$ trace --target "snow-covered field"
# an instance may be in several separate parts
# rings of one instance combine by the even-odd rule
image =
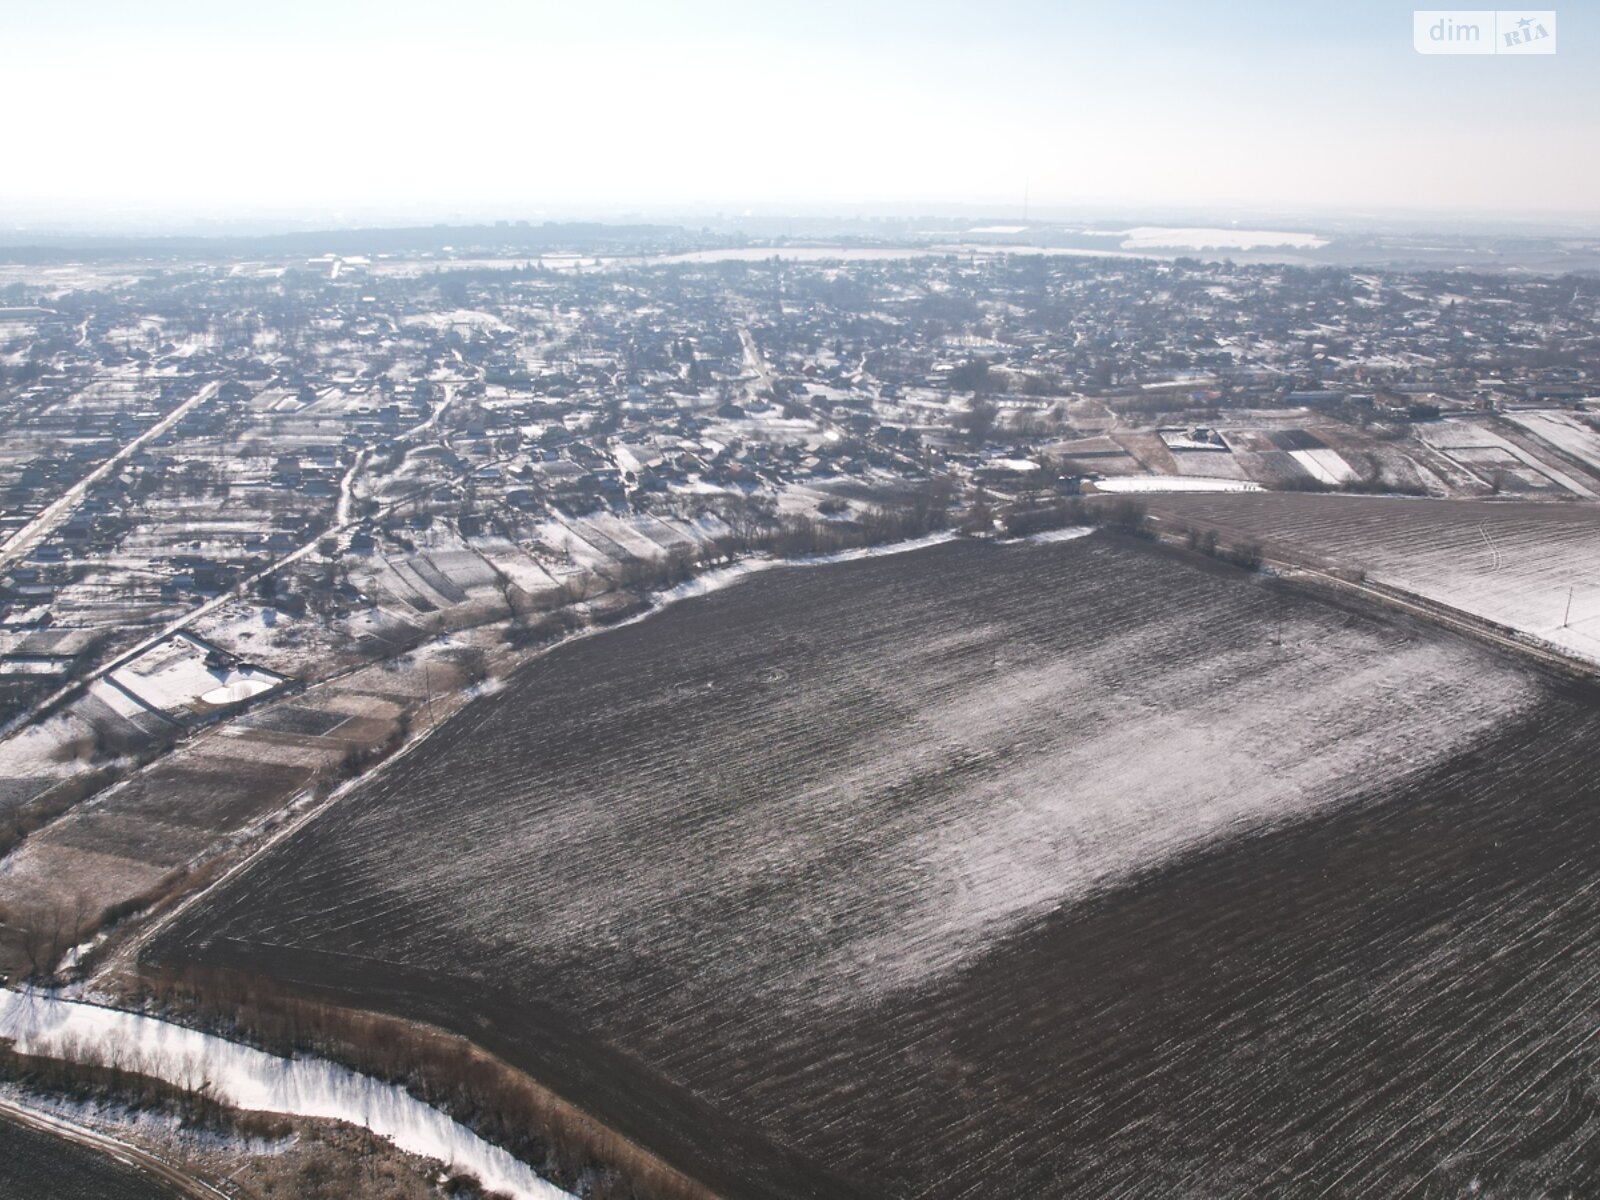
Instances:
[[[881,545],[855,548],[827,554],[786,558],[750,556],[730,566],[705,571],[668,590],[656,594],[655,599],[661,603],[669,603],[722,590],[756,573],[774,569],[847,562],[897,555],[952,541],[957,535],[950,531],[939,531],[920,538]]]
[[[1509,412],[1505,414],[1507,420],[1527,430],[1546,442],[1594,469],[1600,470],[1600,435],[1593,426],[1572,413],[1564,411],[1543,412]]]
[[[766,571],[735,586],[553,650],[473,708],[451,738],[430,738],[197,905],[151,949],[155,961],[240,965],[362,992],[373,987],[401,1015],[445,1002],[470,1037],[474,1011],[559,1011],[602,1046],[583,1071],[622,1072],[619,1060],[716,1105],[700,1130],[722,1156],[739,1152],[719,1124],[759,1112],[763,1130],[816,1160],[875,1180],[886,1146],[909,1138],[937,1169],[956,1169],[948,1125],[979,1105],[926,1077],[920,1047],[959,1038],[970,1063],[1051,1009],[994,1011],[921,1008],[907,999],[983,972],[998,952],[1065,909],[1239,837],[1318,818],[1424,774],[1541,702],[1537,684],[1468,643],[1336,609],[1227,566],[1189,566],[1162,551],[1109,537],[1033,546],[964,541],[810,570]],[[870,1072],[892,1072],[896,1095],[926,1096],[928,1108],[909,1124],[857,1106],[839,1122],[840,1100]],[[930,1025],[887,1029],[876,1016],[902,1001]],[[593,1102],[659,1085],[610,1073]],[[1044,1137],[1055,1110],[1037,1103],[1009,1113]],[[1000,1184],[993,1195],[1042,1194]]]
[[[1330,449],[1290,450],[1289,455],[1318,481],[1331,486],[1335,486],[1356,479],[1356,474],[1336,451]]]
[[[1127,229],[1120,245],[1125,249],[1223,249],[1246,250],[1260,248],[1316,249],[1328,245],[1328,239],[1315,234],[1301,232],[1195,227],[1146,227]]]
[[[1164,504],[1161,510],[1304,552],[1339,565],[1363,569],[1373,581],[1392,585],[1531,635],[1587,660],[1600,661],[1600,506],[1578,502],[1554,503],[1455,501],[1276,493],[1262,496],[1180,498]]]
[[[182,633],[157,645],[110,673],[109,678],[116,684],[152,708],[175,714],[196,704],[221,705],[234,703],[271,690],[284,682],[283,677],[263,668],[246,665],[213,667],[207,663],[207,648]]]
[[[1418,437],[1427,445],[1452,459],[1480,478],[1491,478],[1496,466],[1516,465],[1570,493],[1588,499],[1596,499],[1596,493],[1589,485],[1568,472],[1472,421],[1447,419],[1439,422],[1426,422],[1417,426]]]
[[[184,1086],[208,1085],[209,1094],[226,1104],[246,1110],[342,1120],[368,1129],[408,1152],[441,1161],[478,1179],[486,1188],[526,1200],[567,1200],[569,1194],[537,1176],[527,1165],[396,1087],[318,1059],[286,1059],[154,1018],[38,993],[0,989],[0,1038],[11,1039],[20,1053],[48,1057],[66,1057],[122,1067]]]
[[[1095,490],[1110,493],[1214,492],[1257,492],[1263,490],[1259,484],[1245,480],[1185,475],[1187,476],[1135,476],[1097,480],[1094,484]]]

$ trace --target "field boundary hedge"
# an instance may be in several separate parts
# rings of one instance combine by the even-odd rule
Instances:
[[[460,1035],[421,1022],[307,997],[268,978],[227,968],[189,965],[141,970],[143,999],[160,1014],[282,1055],[313,1054],[399,1086],[531,1165],[543,1176],[586,1200],[723,1200],[718,1194],[512,1065]]]

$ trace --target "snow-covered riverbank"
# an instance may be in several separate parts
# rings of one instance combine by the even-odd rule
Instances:
[[[752,555],[726,566],[710,568],[669,589],[652,593],[652,608],[640,616],[649,616],[674,602],[719,591],[759,572],[774,569],[832,564],[908,553],[954,540],[958,535],[953,530],[940,530],[917,538],[814,555],[783,557],[772,555]]]
[[[1093,481],[1095,491],[1105,493],[1214,492],[1259,492],[1264,490],[1260,484],[1245,480],[1192,476],[1128,476]]]
[[[123,1067],[190,1088],[209,1083],[209,1093],[224,1104],[247,1110],[343,1120],[368,1129],[410,1153],[443,1161],[454,1170],[472,1174],[485,1188],[528,1200],[571,1200],[570,1194],[539,1177],[530,1167],[399,1088],[318,1059],[286,1059],[151,1017],[60,998],[50,993],[0,990],[0,1038],[12,1039],[18,1052],[36,1056],[67,1057]]]

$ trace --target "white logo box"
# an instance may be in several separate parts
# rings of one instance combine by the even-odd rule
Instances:
[[[1421,54],[1552,54],[1556,52],[1556,10],[1414,10],[1413,30],[1414,48]]]

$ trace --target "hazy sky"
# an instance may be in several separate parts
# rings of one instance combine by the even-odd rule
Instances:
[[[735,212],[750,207],[978,204],[1019,213],[1026,188],[1035,207],[1111,204],[1501,213],[1600,213],[1600,4],[1559,9],[1560,52],[1552,57],[1420,56],[1411,49],[1411,7],[1363,0],[1314,4],[1246,0],[1083,4],[1016,0],[682,3],[671,0],[297,2],[4,0],[0,54],[8,111],[0,209],[211,214],[298,209],[535,217],[591,206],[602,212],[669,207]]]

